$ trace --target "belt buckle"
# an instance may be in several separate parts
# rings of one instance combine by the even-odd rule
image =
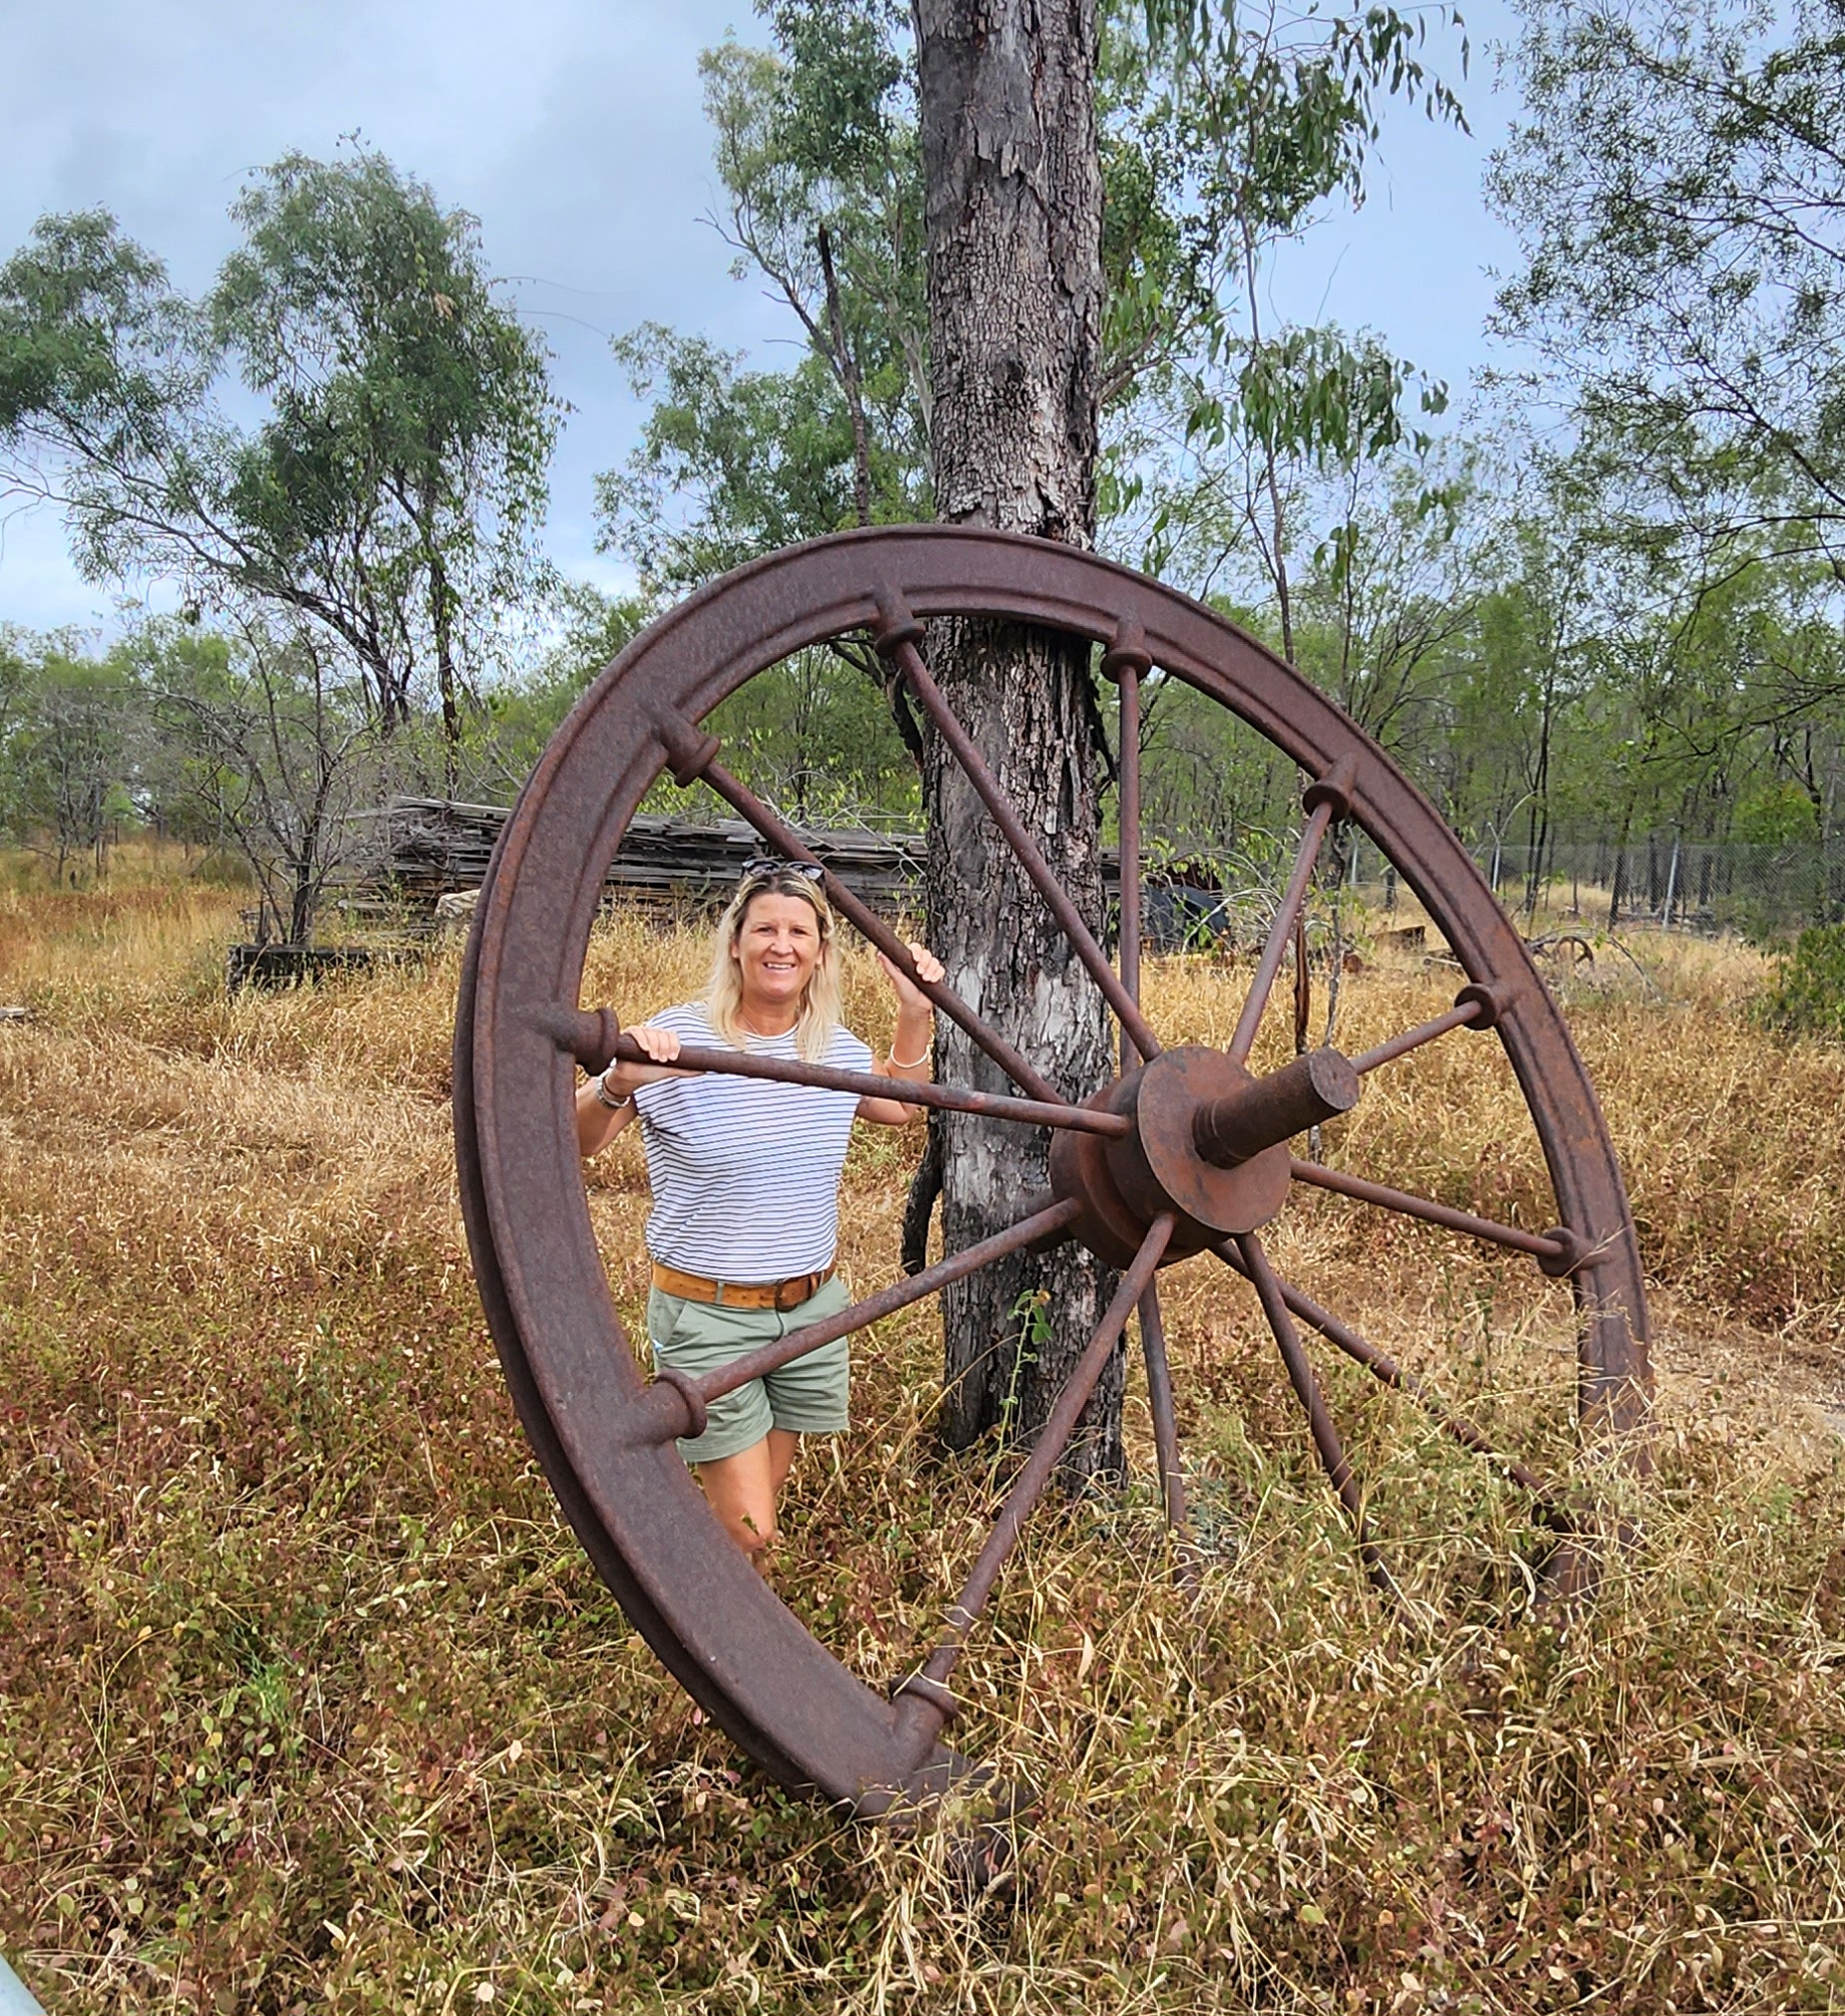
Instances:
[[[777,1313],[790,1313],[808,1299],[813,1291],[813,1274],[800,1277],[791,1277],[777,1283],[775,1287],[773,1306]],[[802,1290],[791,1300],[784,1301],[785,1293],[794,1289]]]

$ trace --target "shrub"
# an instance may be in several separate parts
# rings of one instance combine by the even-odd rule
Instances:
[[[1762,1020],[1770,1027],[1845,1041],[1845,925],[1812,927],[1801,933],[1792,956],[1783,962],[1774,986],[1759,1008]]]

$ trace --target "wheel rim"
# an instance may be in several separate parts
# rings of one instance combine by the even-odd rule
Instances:
[[[482,1300],[518,1411],[564,1513],[637,1629],[708,1713],[779,1778],[871,1811],[938,1789],[966,1767],[938,1736],[954,1705],[945,1680],[985,1590],[892,1700],[875,1693],[814,1641],[721,1531],[672,1444],[702,1403],[679,1382],[643,1380],[615,1312],[588,1214],[572,1118],[575,1064],[607,1060],[617,1040],[613,1017],[577,1008],[582,968],[607,866],[641,798],[662,772],[729,780],[699,722],[749,678],[805,647],[866,629],[950,734],[916,646],[926,618],[962,614],[1042,624],[1101,643],[1128,722],[1149,664],[1185,681],[1247,722],[1310,775],[1296,912],[1327,825],[1348,815],[1394,864],[1449,942],[1469,981],[1451,1013],[1351,1061],[1360,1075],[1468,1023],[1496,1029],[1519,1080],[1558,1200],[1559,1231],[1539,1236],[1437,1208],[1410,1213],[1520,1249],[1570,1280],[1577,1306],[1577,1411],[1583,1437],[1618,1460],[1642,1463],[1650,1384],[1638,1251],[1616,1161],[1581,1061],[1522,940],[1435,809],[1345,715],[1262,646],[1190,598],[1090,554],[1022,537],[940,526],[845,533],[771,556],[715,581],[646,630],[601,674],[547,748],[503,832],[475,913],[461,984],[455,1042],[455,1124],[463,1215]],[[1375,1581],[1389,1582],[1295,1327],[1302,1320],[1392,1383],[1416,1387],[1364,1339],[1274,1277],[1254,1221],[1210,1213],[1211,1185],[1183,1191],[1171,1132],[1151,1190],[1127,1180],[1120,1120],[1071,1120],[1061,1104],[1052,1165],[1062,1205],[1029,1224],[1044,1239],[1071,1231],[1128,1268],[1115,1335],[1138,1302],[1168,1516],[1184,1511],[1153,1269],[1208,1242],[1252,1281]],[[1122,956],[1113,994],[1129,1075],[1088,1102],[1113,1114],[1138,1084],[1183,1102],[1184,1052],[1132,1071],[1159,1038],[1138,1016],[1138,767],[1124,732]],[[1284,951],[1287,899],[1229,1053],[1239,1068]],[[1231,1154],[1248,1119],[1222,1070],[1198,1065],[1221,1109],[1213,1153]],[[1398,1210],[1423,1201],[1345,1178],[1326,1186]],[[1021,1108],[1058,1095],[1014,1054]],[[1288,1157],[1274,1117],[1255,1159]]]

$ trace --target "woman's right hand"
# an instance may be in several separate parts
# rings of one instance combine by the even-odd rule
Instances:
[[[575,1109],[579,1151],[586,1156],[600,1152],[634,1118],[633,1092],[640,1086],[677,1073],[673,1067],[682,1046],[676,1032],[643,1023],[622,1033],[631,1037],[647,1061],[614,1061],[598,1076],[593,1075],[577,1089]]]
[[[654,1063],[669,1064],[678,1056],[681,1045],[677,1032],[650,1024],[641,1024],[624,1030]]]
[[[636,1088],[668,1076],[685,1075],[673,1067],[682,1047],[679,1036],[669,1029],[649,1024],[638,1024],[623,1031],[643,1053],[643,1060],[612,1062],[602,1075],[601,1082],[606,1092],[613,1098],[631,1096]]]

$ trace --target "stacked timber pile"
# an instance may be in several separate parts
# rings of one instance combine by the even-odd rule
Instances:
[[[431,799],[397,798],[376,814],[376,839],[366,853],[352,909],[370,899],[419,905],[435,920],[442,898],[458,899],[443,910],[450,924],[462,923],[471,906],[463,894],[479,888],[508,809]],[[605,879],[609,895],[669,915],[720,908],[733,891],[745,862],[767,850],[754,829],[738,821],[699,823],[671,817],[635,816]],[[853,893],[886,917],[919,912],[925,846],[922,835],[820,830],[805,833],[805,843]],[[1203,948],[1235,936],[1236,922],[1206,865],[1180,862],[1149,878],[1142,903],[1147,947],[1156,953]],[[1104,885],[1112,905],[1119,892],[1118,852],[1106,847],[1102,861]]]
[[[367,852],[361,891],[433,906],[442,896],[480,886],[508,809],[429,799],[398,798],[376,815],[376,840]],[[669,817],[637,815],[630,823],[605,882],[608,892],[646,907],[673,910],[713,907],[727,899],[747,861],[767,850],[754,829],[739,821],[700,823]],[[919,898],[923,860],[922,837],[852,831],[807,831],[804,842],[851,891],[880,911],[893,914],[914,907]]]

